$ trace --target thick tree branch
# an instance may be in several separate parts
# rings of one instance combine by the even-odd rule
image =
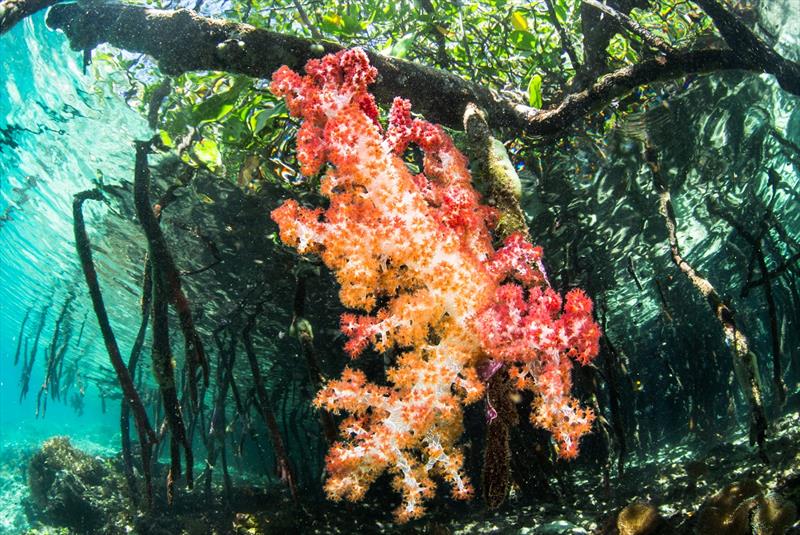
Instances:
[[[5,0],[0,2],[0,36],[8,31],[23,19],[51,6],[61,0]]]
[[[187,10],[165,11],[136,6],[62,4],[53,7],[47,17],[48,25],[65,32],[75,50],[90,49],[104,42],[125,50],[145,53],[155,58],[166,75],[196,70],[219,70],[241,73],[260,78],[268,78],[282,64],[299,71],[309,59],[316,57],[319,44],[304,38],[281,34],[243,24],[205,18]],[[793,71],[779,68],[771,62],[756,62],[731,50],[701,50],[676,53],[670,56],[651,59],[611,72],[583,91],[569,95],[557,106],[544,110],[537,110],[509,100],[484,87],[464,80],[453,74],[403,60],[368,52],[371,61],[381,75],[373,90],[378,99],[388,103],[396,96],[413,99],[415,109],[431,120],[459,130],[466,105],[473,102],[488,113],[492,127],[514,129],[530,135],[553,135],[562,133],[577,119],[642,85],[687,74],[736,69],[753,70],[791,78]],[[322,43],[323,53],[335,52],[343,48],[336,44]],[[800,74],[795,82],[783,85],[800,96]]]
[[[515,125],[530,134],[547,135],[558,134],[578,119],[620,97],[640,86],[659,81],[673,79],[691,73],[704,73],[722,70],[752,70],[749,66],[744,64],[736,54],[727,50],[698,50],[678,53],[642,61],[636,64],[619,69],[602,77],[585,90],[567,95],[557,106],[539,112],[523,106],[516,106],[520,121]]]
[[[800,65],[783,58],[767,45],[745,24],[716,0],[695,0],[696,4],[704,10],[714,22],[716,27],[730,48],[736,52],[744,61],[774,75],[783,89],[796,95],[800,95]]]

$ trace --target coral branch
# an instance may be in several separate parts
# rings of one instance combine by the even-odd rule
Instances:
[[[341,441],[332,446],[327,457],[328,477],[325,488],[332,499],[359,500],[380,473],[389,470],[404,501],[395,513],[401,521],[423,514],[423,502],[435,493],[434,474],[449,482],[454,498],[467,499],[473,491],[463,472],[463,455],[457,443],[462,431],[462,407],[481,398],[485,387],[475,368],[489,357],[515,365],[517,387],[532,389],[536,395],[535,423],[553,432],[563,457],[576,456],[579,437],[588,431],[593,416],[569,396],[571,357],[584,364],[596,355],[599,330],[591,318],[591,302],[579,289],[569,293],[562,314],[561,299],[551,289],[541,290],[545,279],[540,267],[541,250],[514,233],[497,252],[493,249],[491,230],[497,222],[497,211],[481,204],[480,196],[472,187],[466,160],[440,126],[411,117],[409,101],[395,98],[385,131],[378,120],[374,98],[365,90],[378,74],[362,50],[349,50],[308,62],[304,78],[285,66],[273,75],[272,91],[285,98],[291,114],[304,119],[297,140],[297,158],[307,176],[325,170],[320,192],[330,200],[328,209],[308,209],[291,200],[272,212],[283,241],[303,254],[317,254],[338,278],[342,304],[367,313],[342,315],[342,331],[348,336],[347,351],[355,358],[370,346],[379,352],[394,349],[398,363],[386,373],[389,385],[372,384],[363,372],[349,368],[320,391],[315,402],[320,409],[351,414],[341,423]],[[423,173],[412,176],[401,157],[412,142],[424,153]],[[505,307],[510,297],[526,318],[515,322]],[[524,342],[516,346],[507,339],[512,334]]]

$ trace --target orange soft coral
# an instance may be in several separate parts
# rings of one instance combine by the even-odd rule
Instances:
[[[479,195],[472,187],[466,160],[441,127],[411,117],[409,102],[395,98],[385,133],[377,120],[377,107],[366,86],[377,77],[364,52],[355,48],[309,62],[303,77],[285,67],[274,74],[271,90],[286,99],[290,112],[304,121],[298,136],[297,156],[303,173],[310,176],[327,167],[320,191],[330,200],[328,209],[307,209],[290,200],[272,213],[283,241],[301,253],[318,254],[339,280],[341,303],[368,315],[344,314],[341,328],[348,337],[347,352],[355,358],[370,345],[379,352],[393,348],[399,352],[395,366],[387,371],[388,387],[371,384],[362,372],[346,369],[339,380],[329,381],[314,403],[335,413],[350,413],[341,425],[341,440],[328,451],[326,491],[331,498],[358,500],[381,473],[388,470],[394,475],[393,485],[404,499],[396,514],[402,521],[422,514],[424,501],[435,493],[434,473],[445,478],[457,499],[471,496],[471,487],[463,473],[463,455],[457,443],[462,431],[462,407],[481,398],[484,388],[475,366],[488,356],[508,363],[519,387],[532,389],[537,395],[532,419],[554,433],[563,456],[575,456],[579,436],[587,431],[593,417],[569,397],[571,358],[585,363],[596,354],[598,330],[591,318],[591,302],[581,293],[569,293],[562,314],[560,297],[547,287],[539,248],[531,246],[522,235],[511,236],[501,250],[493,250],[490,230],[496,218],[494,210],[481,204]],[[401,156],[411,142],[424,152],[424,173],[411,175]]]

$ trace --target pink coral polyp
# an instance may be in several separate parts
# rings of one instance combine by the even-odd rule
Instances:
[[[285,98],[291,114],[303,120],[297,139],[297,156],[303,174],[310,176],[325,170],[319,191],[329,199],[328,209],[306,209],[291,200],[272,212],[283,241],[303,254],[317,254],[338,278],[342,304],[361,313],[346,313],[341,318],[341,330],[348,338],[345,349],[354,359],[370,347],[379,352],[393,349],[397,363],[386,371],[388,385],[372,384],[363,372],[347,368],[339,379],[329,381],[316,397],[315,405],[335,413],[348,413],[340,426],[340,440],[328,451],[326,491],[332,499],[359,500],[379,474],[389,471],[403,500],[396,513],[400,521],[420,516],[436,488],[436,475],[448,483],[455,498],[467,499],[473,490],[463,471],[463,454],[458,444],[462,431],[462,407],[483,397],[484,386],[476,367],[490,358],[505,365],[515,386],[535,392],[532,422],[550,431],[563,458],[575,457],[580,437],[590,430],[593,415],[570,396],[572,361],[587,363],[596,355],[599,329],[592,319],[592,303],[580,289],[569,292],[564,301],[548,285],[542,269],[542,251],[520,234],[509,236],[498,250],[493,249],[491,232],[498,217],[495,210],[484,205],[472,185],[466,159],[441,127],[412,117],[410,102],[395,98],[385,131],[378,122],[378,108],[366,88],[378,76],[363,50],[352,49],[309,62],[304,77],[283,66],[273,75],[272,92]],[[410,143],[423,151],[423,173],[412,175],[401,158]]]

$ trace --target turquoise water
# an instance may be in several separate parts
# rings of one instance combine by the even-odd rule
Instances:
[[[80,54],[70,51],[64,36],[46,29],[41,14],[22,23],[0,39],[0,177],[0,313],[0,462],[4,476],[16,482],[3,484],[3,512],[0,516],[0,533],[19,533],[28,522],[19,509],[26,492],[24,467],[18,466],[20,451],[31,451],[44,440],[55,435],[70,435],[79,446],[93,453],[110,453],[119,449],[119,403],[109,402],[104,413],[97,387],[92,382],[98,363],[106,359],[95,321],[86,315],[89,305],[76,259],[72,234],[71,195],[106,175],[110,180],[132,171],[128,142],[147,131],[144,123],[125,103],[82,72]],[[65,397],[79,396],[83,406],[82,415],[69,403],[49,402],[45,413],[37,418],[37,398],[44,376],[45,354],[53,340],[54,326],[67,295],[76,295],[65,315],[64,326],[74,331],[67,349],[66,367],[75,366],[82,377],[84,396],[75,385]],[[22,336],[31,342],[46,310],[27,396],[20,401],[21,365],[13,366],[22,321],[27,311],[31,311]],[[122,340],[128,340],[131,334],[119,315],[113,319]],[[105,210],[102,206],[90,208],[89,222],[100,222]],[[100,254],[106,275],[113,276],[115,261]],[[119,303],[134,302],[126,293],[109,289]],[[86,321],[80,345],[77,332]]]
[[[145,121],[93,76],[82,73],[82,55],[70,50],[64,36],[45,27],[43,13],[25,21],[0,39],[0,158],[0,213],[4,214],[0,230],[0,447],[19,442],[33,444],[53,435],[68,434],[97,447],[117,447],[119,403],[108,403],[105,415],[93,378],[98,376],[97,367],[107,361],[95,319],[87,314],[89,302],[75,253],[72,226],[71,195],[98,182],[113,183],[132,174],[131,141],[148,133]],[[85,383],[85,410],[80,417],[69,404],[50,402],[44,417],[36,418],[36,399],[44,374],[42,363],[53,337],[55,322],[68,295],[75,296],[64,317],[74,333],[69,342],[67,362],[77,362]],[[47,310],[27,396],[19,402],[21,366],[13,367],[20,326],[27,310],[32,310],[22,336],[33,339],[43,311]],[[119,285],[108,284],[107,292],[114,305],[109,309],[120,343],[127,348],[133,337],[124,311],[137,301]],[[97,259],[103,277],[108,281],[123,276],[125,266],[103,253],[103,236],[94,237],[100,249]],[[88,228],[100,225],[108,209],[100,203],[87,208]],[[81,346],[77,345],[79,329],[85,320]]]

